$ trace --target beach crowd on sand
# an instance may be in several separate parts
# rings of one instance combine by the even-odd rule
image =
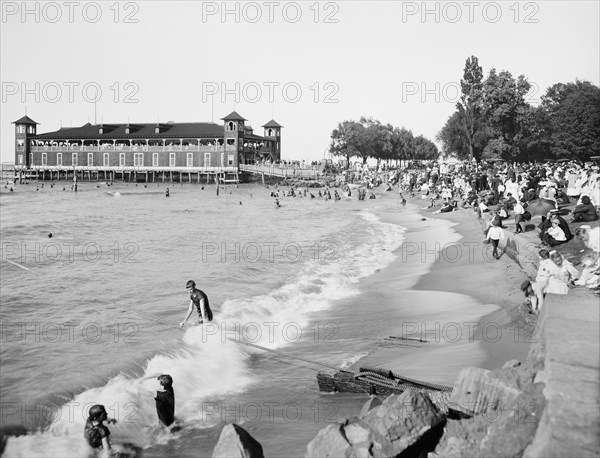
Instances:
[[[546,294],[567,294],[571,288],[579,286],[593,289],[597,295],[600,291],[600,229],[598,225],[600,201],[600,167],[592,162],[582,163],[571,161],[536,163],[509,163],[501,161],[476,163],[467,161],[450,164],[418,161],[410,163],[405,167],[389,169],[384,164],[374,169],[365,165],[346,170],[331,181],[321,183],[325,191],[305,188],[302,182],[288,183],[289,188],[277,185],[270,191],[278,206],[280,197],[305,197],[339,201],[342,197],[363,200],[368,193],[370,199],[376,198],[376,192],[399,192],[400,204],[405,205],[408,199],[425,202],[420,208],[435,213],[446,213],[461,210],[471,210],[477,214],[483,230],[483,243],[492,244],[494,258],[499,259],[505,251],[500,248],[507,240],[506,230],[512,229],[511,237],[518,237],[537,246],[537,275],[522,282],[521,289],[528,299],[533,312],[539,312]]]
[[[501,162],[476,164],[467,162],[450,165],[422,164],[400,171],[390,172],[388,178],[391,183],[397,182],[402,201],[404,194],[427,201],[429,205],[421,209],[435,209],[434,213],[442,213],[471,208],[478,216],[484,231],[484,242],[493,244],[493,255],[497,260],[501,255],[498,250],[499,242],[507,238],[504,230],[514,226],[514,237],[530,237],[538,228],[539,266],[536,277],[524,281],[520,288],[530,300],[533,311],[539,311],[546,293],[567,294],[570,288],[578,286],[593,288],[598,295],[600,284],[600,229],[598,225],[600,201],[600,167],[592,163],[560,162],[518,164]],[[541,217],[537,226],[529,223],[536,220],[536,216]],[[573,264],[582,266],[581,273]]]

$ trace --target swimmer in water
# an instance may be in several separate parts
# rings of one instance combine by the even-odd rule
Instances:
[[[156,378],[161,386],[156,392],[155,397],[153,392],[142,387],[142,391],[137,391],[137,394],[140,394],[144,396],[153,396],[155,402],[158,421],[160,425],[171,430],[179,429],[176,424],[175,419],[175,398],[173,386],[173,378],[167,374],[155,374],[144,377],[139,381],[142,382],[149,379]]]
[[[102,449],[106,457],[110,455],[111,446],[109,438],[110,432],[108,428],[102,423],[106,420],[108,424],[112,423],[116,423],[116,419],[108,419],[104,405],[95,405],[90,408],[84,431],[84,436],[90,446],[95,449]]]
[[[166,427],[170,427],[174,423],[175,417],[174,418],[175,406],[175,397],[173,387],[173,380],[171,376],[167,374],[163,374],[157,377],[162,389],[157,391],[155,399],[158,419],[160,424]]]
[[[190,304],[185,318],[183,322],[179,323],[179,327],[183,327],[193,312],[194,305],[198,312],[198,324],[212,321],[213,315],[209,305],[209,301],[207,295],[202,291],[196,288],[196,284],[193,280],[189,280],[186,285],[187,292],[190,292]]]

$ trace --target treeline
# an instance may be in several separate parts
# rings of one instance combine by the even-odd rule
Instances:
[[[573,83],[557,83],[549,88],[538,106],[532,106],[525,99],[532,86],[522,74],[516,79],[507,71],[490,70],[488,77],[484,79],[477,57],[471,56],[466,62],[461,83],[461,96],[455,110],[436,138],[443,146],[443,152],[461,159],[497,159],[527,161],[568,158],[584,161],[591,157],[600,155],[600,88],[589,82],[577,80]]]
[[[359,121],[346,121],[339,123],[337,128],[332,131],[331,136],[330,152],[335,155],[345,157],[349,165],[351,157],[356,156],[362,158],[364,164],[368,158],[375,158],[378,163],[382,161],[387,162],[394,160],[418,159],[425,160],[438,158],[439,154],[437,146],[431,141],[421,135],[414,137],[411,131],[404,128],[395,127],[389,124],[384,125],[380,121],[369,118],[361,117]]]

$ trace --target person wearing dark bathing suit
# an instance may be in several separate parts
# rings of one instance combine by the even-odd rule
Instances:
[[[213,315],[209,305],[208,297],[204,292],[196,288],[195,282],[193,280],[189,280],[186,285],[186,289],[190,292],[190,304],[185,318],[183,322],[179,323],[179,326],[183,327],[193,312],[194,306],[195,306],[198,312],[198,324],[212,321]]]
[[[90,446],[95,449],[102,449],[107,457],[110,453],[111,447],[109,438],[110,432],[107,427],[103,425],[103,421],[107,421],[107,423],[116,423],[116,419],[107,419],[107,413],[103,405],[95,405],[90,408],[84,431],[84,436]]]
[[[160,424],[168,427],[172,425],[174,421],[175,401],[174,391],[172,386],[173,380],[171,376],[166,374],[158,376],[158,380],[163,388],[162,390],[156,392],[156,398],[155,396],[157,414]]]

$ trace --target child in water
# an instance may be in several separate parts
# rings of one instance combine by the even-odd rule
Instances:
[[[175,401],[174,396],[174,391],[172,386],[173,380],[171,376],[167,374],[163,374],[158,377],[158,380],[162,387],[162,390],[157,391],[155,396],[157,414],[160,424],[166,427],[170,427],[174,422]]]
[[[106,420],[108,424],[112,423],[116,423],[116,419],[108,419],[104,405],[95,405],[90,408],[84,431],[84,436],[90,446],[95,449],[99,449],[103,450],[105,456],[109,456],[111,448],[110,439],[109,441],[110,431],[102,422]]]
[[[161,389],[156,391],[156,395],[154,398],[158,420],[160,425],[174,431],[176,430],[175,425],[175,418],[174,414],[175,410],[175,397],[173,387],[173,378],[167,374],[158,375],[158,373],[144,377],[141,381],[156,377],[161,386]],[[152,396],[153,393],[144,389],[142,394],[145,396]]]

